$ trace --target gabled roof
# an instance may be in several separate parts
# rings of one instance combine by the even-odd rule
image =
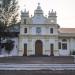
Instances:
[[[75,28],[60,28],[59,31],[61,33],[75,33]]]

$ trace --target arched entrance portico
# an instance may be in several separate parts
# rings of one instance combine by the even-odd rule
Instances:
[[[37,40],[35,43],[35,55],[38,56],[42,56],[43,52],[43,44],[41,40]]]

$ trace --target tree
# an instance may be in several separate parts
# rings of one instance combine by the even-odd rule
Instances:
[[[8,26],[13,24],[13,21],[15,25],[16,24],[18,15],[18,1],[16,0],[2,0],[2,4],[0,8],[1,8],[0,11],[0,44],[1,42],[1,37],[4,35],[6,34],[4,33]]]
[[[10,23],[11,25],[14,19],[14,16],[17,22],[18,10],[18,1],[16,0],[3,0],[3,17],[4,23],[7,27],[8,25],[9,27]]]
[[[17,19],[18,14],[17,10],[18,11],[17,1],[15,0],[4,0],[4,6],[3,4],[4,14],[3,12],[4,17],[4,21],[6,26],[9,26],[11,24],[9,23],[13,24],[10,22],[14,22],[11,20],[14,20],[14,18]],[[16,17],[16,15],[17,15],[17,16]]]

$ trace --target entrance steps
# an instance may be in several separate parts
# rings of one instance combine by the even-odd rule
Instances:
[[[16,57],[4,57],[0,58],[0,75],[75,75],[75,70],[74,57],[68,56],[70,57],[64,57],[66,56],[62,57],[63,56],[59,57],[54,56],[56,57],[20,57],[14,56]]]
[[[2,63],[0,63],[0,70],[75,70],[75,64],[14,64],[6,63],[8,64]]]
[[[16,57],[1,57],[0,59],[0,63],[10,63],[23,64],[74,64],[74,57],[72,56],[56,56],[44,57],[45,56],[37,57],[33,56],[35,57],[31,56],[31,57],[17,56],[14,56]]]

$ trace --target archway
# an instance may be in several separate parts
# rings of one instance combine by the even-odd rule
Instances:
[[[35,43],[35,55],[38,56],[42,56],[43,50],[43,44],[41,40],[37,40]]]

